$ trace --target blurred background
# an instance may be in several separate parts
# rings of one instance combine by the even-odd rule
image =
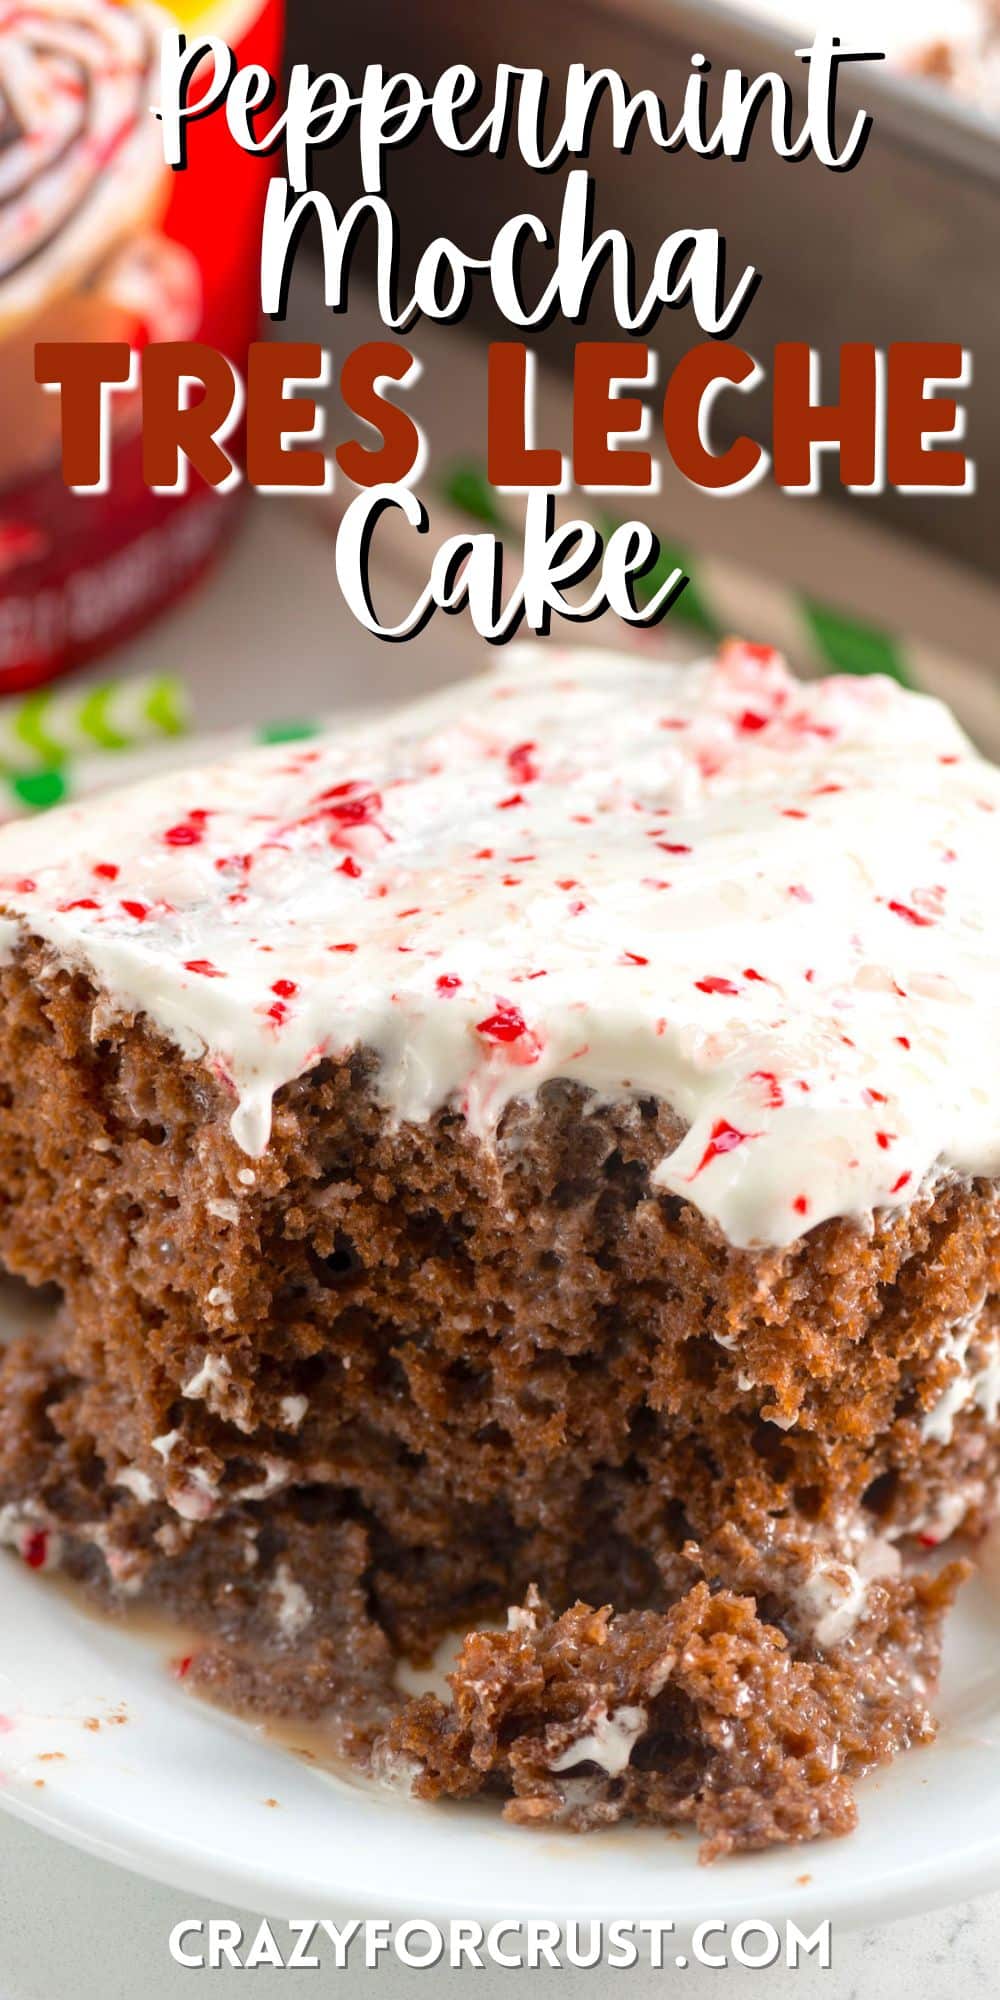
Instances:
[[[803,339],[822,351],[825,396],[836,395],[836,351],[845,340],[951,339],[974,353],[967,436],[979,470],[976,493],[951,497],[841,494],[828,456],[822,493],[805,500],[763,486],[724,501],[693,489],[665,462],[658,496],[567,496],[564,508],[602,521],[640,511],[693,580],[666,622],[640,639],[609,619],[553,635],[692,656],[729,631],[781,646],[801,672],[883,670],[950,701],[981,746],[1000,755],[999,564],[1000,416],[991,386],[1000,327],[1000,27],[990,0],[956,0],[946,14],[929,0],[841,0],[831,8],[778,0],[514,0],[496,10],[450,0],[373,0],[353,11],[278,0],[184,0],[168,11],[140,0],[37,0],[0,17],[0,811],[27,811],[186,750],[190,731],[306,731],[331,713],[408,694],[481,666],[486,650],[465,618],[437,617],[415,642],[389,647],[360,630],[342,602],[333,569],[336,526],[353,490],[340,473],[331,496],[152,495],[141,485],[135,399],[118,399],[110,492],[100,496],[68,494],[58,474],[57,402],[32,383],[37,339],[207,339],[239,360],[255,330],[261,204],[271,163],[242,157],[212,118],[190,128],[189,171],[169,176],[150,117],[158,32],[166,19],[225,36],[243,60],[296,60],[358,80],[367,62],[432,78],[449,63],[540,65],[557,80],[569,61],[614,68],[677,106],[695,50],[751,74],[774,67],[804,86],[793,52],[829,12],[846,41],[887,49],[889,60],[844,71],[844,119],[863,101],[876,121],[863,161],[848,175],[777,161],[762,127],[745,163],[661,154],[640,140],[629,158],[596,141],[597,225],[626,229],[643,267],[672,227],[712,224],[727,236],[733,267],[754,262],[764,279],[738,337],[765,363],[777,340]],[[424,370],[406,401],[431,443],[424,488],[432,536],[379,533],[372,578],[380,611],[398,617],[420,590],[431,549],[458,526],[486,525],[518,543],[519,507],[485,482],[485,343],[503,333],[483,300],[459,328],[420,324],[407,337]],[[442,231],[481,254],[501,220],[521,209],[557,214],[564,175],[532,176],[516,158],[455,160],[426,136],[389,161],[388,195],[401,219],[407,266]],[[382,333],[361,256],[346,316],[329,314],[307,230],[281,335],[316,339],[333,350],[333,379],[351,348]],[[572,342],[615,335],[598,286],[588,321],[540,336],[540,437],[569,443]],[[317,156],[317,181],[342,205],[359,192],[351,137]],[[648,337],[659,358],[659,381],[700,332],[687,313],[665,313]],[[337,395],[331,395],[329,442],[346,434]]]

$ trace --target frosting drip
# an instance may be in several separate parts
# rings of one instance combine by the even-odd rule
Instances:
[[[825,1218],[906,1204],[934,1172],[1000,1172],[1000,969],[996,942],[1000,861],[1000,773],[978,757],[943,706],[879,678],[798,683],[770,651],[732,644],[715,661],[687,668],[594,651],[514,648],[497,671],[382,718],[299,745],[244,751],[213,767],[183,771],[0,831],[0,899],[17,935],[28,929],[208,1065],[234,1094],[233,1134],[251,1157],[267,1148],[273,1093],[326,1057],[369,1046],[380,1057],[376,1088],[393,1118],[421,1121],[450,1100],[488,1140],[509,1101],[567,1077],[608,1098],[652,1094],[668,1102],[688,1129],[654,1178],[713,1219],[736,1246],[785,1245]]]

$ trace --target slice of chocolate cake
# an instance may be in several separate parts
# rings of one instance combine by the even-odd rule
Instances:
[[[627,1815],[697,1824],[714,1852],[848,1826],[853,1775],[934,1729],[927,1702],[956,1565],[930,1576],[926,1550],[990,1520],[1000,1477],[1000,963],[997,951],[1000,782],[939,705],[878,679],[796,684],[773,654],[735,644],[695,669],[549,647],[376,723],[182,773],[0,832],[0,1252],[8,1268],[63,1296],[51,1336],[8,1348],[0,1388],[0,1530],[34,1567],[60,1564],[115,1603],[143,1596],[177,1609],[206,1633],[190,1678],[237,1705],[328,1716],[348,1748],[428,1795],[494,1789],[517,1818],[589,1826]],[[472,1626],[448,1705],[398,1693],[394,1665]]]

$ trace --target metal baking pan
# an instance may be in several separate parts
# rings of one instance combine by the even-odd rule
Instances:
[[[836,352],[845,341],[948,340],[961,342],[973,355],[974,379],[965,392],[968,446],[977,463],[977,491],[959,496],[845,496],[844,502],[1000,576],[996,495],[1000,492],[1000,400],[990,379],[1000,360],[1000,122],[948,91],[883,63],[844,68],[844,109],[862,101],[875,121],[863,161],[849,174],[832,174],[811,159],[795,166],[776,159],[761,128],[744,163],[662,154],[641,140],[627,158],[602,145],[600,119],[590,166],[597,180],[597,225],[627,228],[644,269],[662,237],[683,224],[719,227],[727,236],[733,266],[754,262],[764,278],[738,336],[764,363],[778,340],[804,340],[821,350],[826,397],[836,394]],[[501,7],[437,0],[403,8],[398,0],[372,0],[322,21],[307,0],[291,0],[291,56],[356,77],[368,61],[430,79],[451,62],[466,61],[487,78],[498,61],[538,65],[556,78],[572,60],[617,68],[632,86],[652,85],[670,105],[680,101],[693,50],[750,72],[778,67],[801,92],[804,72],[792,53],[803,37],[727,0],[505,0]],[[427,133],[390,163],[388,192],[403,226],[407,265],[440,230],[481,251],[506,215],[528,208],[550,218],[560,205],[562,175],[534,176],[516,156],[455,160]],[[557,325],[534,344],[560,360],[580,337],[608,338],[616,331],[599,285],[584,329]],[[667,312],[649,337],[660,355],[660,376],[701,335],[690,313]],[[356,159],[348,140],[318,157],[318,178],[340,202],[358,194]],[[843,0],[832,10],[844,39],[877,34],[878,8]],[[820,9],[800,8],[806,36]],[[824,491],[836,493],[835,466],[827,465]]]

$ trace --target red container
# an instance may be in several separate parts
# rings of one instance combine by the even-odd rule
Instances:
[[[137,396],[116,393],[109,491],[75,495],[63,485],[59,465],[59,398],[34,383],[34,347],[41,340],[126,340],[136,349],[151,340],[200,339],[220,348],[242,367],[257,324],[261,213],[271,163],[240,153],[221,119],[196,120],[189,129],[188,166],[176,175],[163,164],[161,129],[148,108],[157,95],[160,34],[171,25],[224,38],[242,61],[258,61],[275,73],[280,55],[283,0],[181,0],[169,9],[140,0],[0,0],[0,694],[45,681],[131,633],[202,575],[232,522],[240,491],[216,495],[193,478],[183,495],[154,495],[142,484]]]

